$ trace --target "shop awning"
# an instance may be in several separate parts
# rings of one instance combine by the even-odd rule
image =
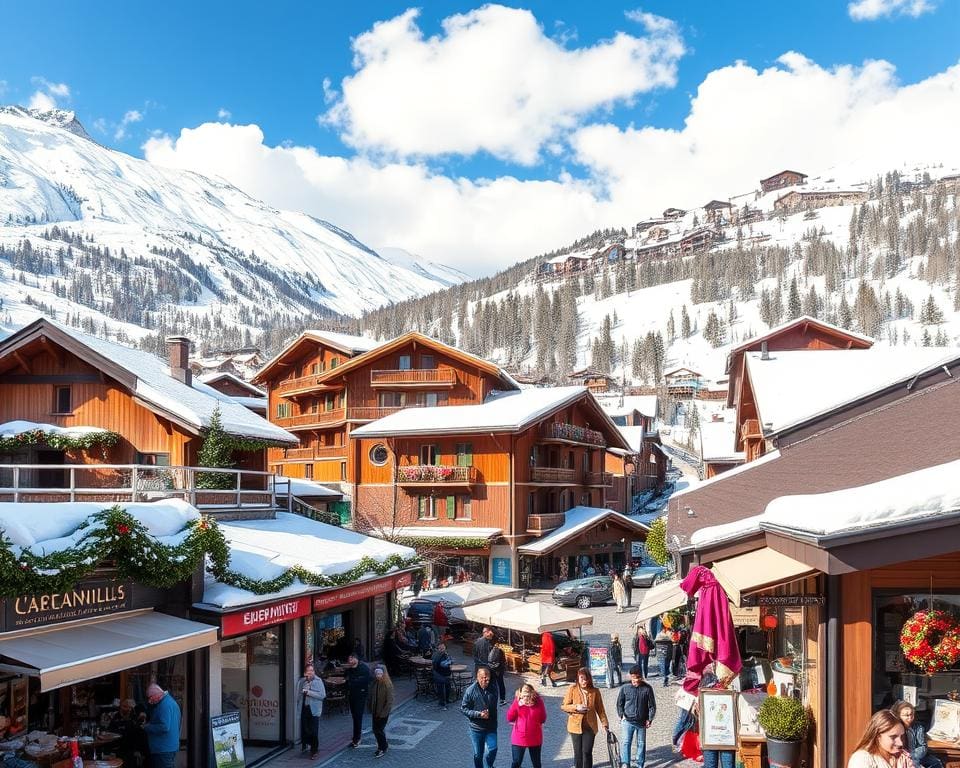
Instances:
[[[688,600],[687,594],[680,588],[681,580],[675,579],[658,584],[647,590],[640,603],[634,623],[638,624],[663,613],[680,607],[686,604]]]
[[[491,621],[495,626],[535,634],[551,631],[575,628],[593,624],[593,615],[544,602],[528,602],[504,612]]]
[[[217,627],[149,611],[73,626],[51,627],[0,640],[0,668],[40,678],[41,691],[47,691],[213,645],[218,641]]]
[[[511,598],[498,598],[474,604],[451,608],[450,614],[451,618],[483,624],[495,624],[498,616],[505,611],[525,605],[522,601]]]
[[[415,599],[433,602],[442,602],[454,606],[466,606],[500,598],[522,598],[527,590],[523,588],[517,588],[488,584],[481,582],[465,582],[451,587],[425,591],[421,591]],[[403,600],[406,604],[415,597],[411,593],[404,596]]]
[[[743,595],[787,583],[815,573],[817,569],[767,547],[765,547],[748,553],[714,563],[712,568],[713,572],[733,604],[739,607]]]

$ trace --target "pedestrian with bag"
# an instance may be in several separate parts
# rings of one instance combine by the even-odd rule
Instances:
[[[636,662],[641,668],[641,675],[645,680],[649,675],[649,657],[653,644],[645,628],[641,625],[638,627],[633,639],[633,652]]]
[[[385,729],[394,704],[394,686],[384,666],[379,664],[374,667],[373,674],[373,682],[369,689],[367,705],[371,713],[372,721],[372,729],[377,745],[377,749],[374,754],[374,758],[380,758],[387,752],[388,744]]]
[[[504,651],[497,644],[492,644],[491,649],[488,655],[488,664],[492,677],[493,683],[498,691],[500,706],[506,706],[506,691],[504,677],[506,665],[506,659]]]
[[[301,743],[303,753],[309,749],[311,759],[317,759],[319,742],[319,720],[322,714],[323,702],[326,696],[325,686],[322,681],[315,673],[315,669],[313,664],[308,663],[304,669],[304,674],[297,683],[295,690],[300,701]]]
[[[644,768],[646,752],[646,731],[650,726],[656,714],[656,702],[653,688],[643,679],[639,665],[635,665],[629,670],[630,684],[622,687],[619,692],[616,705],[621,724],[621,753],[620,758],[621,768],[632,768],[630,759],[633,740],[636,736],[637,746],[637,768]]]
[[[343,669],[346,680],[349,707],[351,712],[353,729],[350,748],[358,748],[361,742],[362,724],[367,702],[368,693],[372,675],[368,666],[357,658],[355,654],[350,654],[347,663]]]
[[[618,573],[614,572],[612,579],[612,587],[613,597],[617,607],[616,613],[623,613],[625,609],[627,600],[625,587],[623,581]]]
[[[593,750],[596,737],[600,730],[609,728],[601,693],[594,685],[591,673],[587,667],[581,667],[577,673],[577,683],[568,688],[560,708],[568,714],[567,730],[571,735],[574,752],[575,768],[593,768]]]
[[[632,607],[632,593],[634,585],[632,574],[629,564],[624,567],[622,579],[626,594],[627,607]]]
[[[450,683],[452,672],[452,661],[446,650],[446,643],[440,642],[432,658],[432,675],[441,710],[446,710],[450,699]]]
[[[667,687],[669,684],[671,663],[673,651],[673,640],[670,632],[666,627],[662,627],[655,639],[655,643],[659,664],[663,687]]]
[[[608,646],[607,651],[607,680],[609,688],[622,686],[623,682],[622,673],[622,647],[617,633],[611,634],[611,641]]]
[[[544,703],[531,684],[525,683],[517,690],[516,695],[507,712],[506,719],[514,725],[511,740],[512,757],[511,768],[520,768],[525,752],[529,750],[532,768],[541,768],[541,753],[543,741],[543,726],[547,716]]]
[[[489,669],[482,665],[476,672],[476,681],[465,690],[461,703],[461,712],[468,718],[470,725],[470,734],[473,751],[474,768],[483,768],[485,761],[488,768],[493,768],[498,748],[497,721],[497,693],[490,684],[491,678]]]
[[[541,659],[541,686],[546,686],[546,680],[549,679],[552,687],[557,687],[556,681],[552,678],[552,672],[554,668],[556,657],[555,641],[551,632],[547,631],[542,632],[540,653]]]

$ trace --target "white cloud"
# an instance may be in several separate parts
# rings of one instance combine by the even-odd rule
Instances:
[[[57,83],[51,82],[42,77],[35,76],[31,78],[31,82],[37,89],[31,96],[28,104],[28,108],[43,111],[48,111],[58,108],[58,99],[69,99],[71,92],[70,87],[65,83]]]
[[[343,130],[342,139],[353,147],[401,156],[470,155],[484,151],[500,158],[526,164],[536,163],[542,145],[576,128],[587,115],[656,88],[675,85],[677,62],[686,50],[675,26],[655,16],[643,22],[648,34],[641,38],[622,32],[593,45],[570,49],[548,36],[530,11],[487,4],[478,9],[442,20],[443,34],[426,39],[417,24],[419,11],[414,8],[388,21],[379,22],[353,41],[355,73],[341,81],[341,96],[320,119]]]
[[[231,112],[225,108],[221,107],[217,113],[217,119],[224,121],[229,121],[232,116]]]
[[[54,98],[44,91],[35,91],[32,95],[28,103],[28,108],[37,110],[44,112],[56,109],[57,104]]]
[[[119,142],[127,137],[127,129],[129,125],[143,121],[144,116],[142,112],[134,109],[135,110],[128,110],[123,116],[117,126],[114,133],[114,139]]]
[[[267,147],[260,127],[207,124],[182,131],[177,138],[156,137],[143,146],[148,160],[226,178],[248,192],[279,207],[303,210],[345,227],[369,245],[398,245],[432,260],[455,265],[472,274],[484,274],[567,243],[601,226],[626,226],[673,205],[686,208],[756,189],[758,180],[787,166],[815,176],[839,164],[855,169],[860,178],[918,161],[960,166],[960,147],[953,136],[960,121],[960,63],[915,85],[898,84],[893,66],[883,60],[826,70],[798,53],[786,53],[776,66],[759,71],[741,62],[712,72],[700,83],[682,130],[595,124],[576,130],[570,141],[590,178],[584,182],[563,174],[549,181],[521,181],[508,176],[486,181],[444,177],[419,164],[324,156],[311,147]]]
[[[937,4],[936,0],[854,0],[848,4],[848,12],[851,18],[856,21],[864,21],[875,20],[882,17],[905,15],[916,18],[925,13],[935,11]]]

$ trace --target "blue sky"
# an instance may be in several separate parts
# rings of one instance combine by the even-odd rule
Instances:
[[[286,2],[270,5],[248,2],[185,3],[175,0],[162,4],[99,2],[94,5],[39,1],[6,5],[2,18],[8,33],[0,50],[0,102],[26,104],[38,92],[72,110],[100,142],[142,157],[151,136],[180,137],[181,131],[216,122],[258,126],[264,148],[311,147],[321,158],[368,159],[381,170],[387,165],[418,166],[433,179],[544,181],[565,184],[569,179],[593,184],[592,200],[608,201],[615,191],[596,187],[605,162],[585,146],[597,137],[584,129],[596,125],[610,126],[620,135],[646,126],[680,132],[691,110],[691,100],[710,74],[741,61],[757,72],[783,66],[782,55],[795,51],[826,72],[879,59],[891,65],[886,88],[909,86],[945,72],[960,60],[960,1],[951,0],[857,0],[875,7],[876,19],[854,20],[846,2],[645,2],[641,11],[673,21],[673,30],[655,30],[626,16],[638,6],[607,2],[537,2],[511,6],[530,10],[546,36],[570,52],[600,47],[619,31],[636,38],[674,35],[684,49],[673,57],[673,71],[663,83],[639,87],[561,118],[549,135],[522,149],[508,146],[517,137],[479,137],[475,146],[461,146],[447,135],[445,148],[435,153],[402,139],[350,136],[345,121],[317,122],[339,100],[348,118],[377,132],[376,103],[359,106],[341,98],[343,80],[356,74],[352,41],[413,6],[397,2],[356,3]],[[422,37],[445,36],[442,24],[449,16],[474,12],[481,6],[463,2],[432,2],[423,6],[414,23]],[[312,202],[278,196],[277,204],[296,205],[326,216],[331,192]],[[260,196],[271,197],[269,186],[242,172],[232,179]],[[521,51],[497,51],[495,45],[486,46],[485,57],[515,57],[517,70],[527,64]],[[472,114],[467,93],[457,120],[488,112],[481,98]],[[409,237],[396,245],[425,250],[430,238]],[[354,230],[365,213],[357,209],[339,219]],[[167,152],[163,159],[190,167],[190,160]],[[606,80],[619,78],[619,71],[597,67]],[[389,239],[391,232],[361,233],[369,239]],[[388,125],[395,117],[385,109],[378,120]],[[231,162],[197,169],[222,172]],[[428,124],[405,126],[411,132],[431,130]]]

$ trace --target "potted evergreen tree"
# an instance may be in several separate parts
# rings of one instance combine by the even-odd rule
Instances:
[[[809,723],[807,711],[801,702],[794,697],[769,696],[761,703],[758,713],[758,721],[766,735],[768,760],[771,766],[799,768],[800,762],[800,747],[807,734]]]

